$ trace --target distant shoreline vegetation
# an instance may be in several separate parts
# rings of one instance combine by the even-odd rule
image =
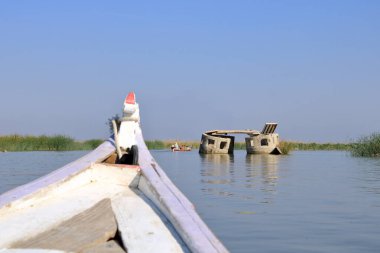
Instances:
[[[284,141],[280,141],[280,149],[287,153],[293,150],[340,150],[347,151],[351,150],[353,143],[313,143],[296,142]],[[152,141],[146,141],[146,146],[147,144],[148,149],[169,149],[171,145],[176,142],[180,145],[184,145],[192,147],[194,149],[199,149],[200,141],[186,141],[164,140],[166,141],[158,140],[154,140]],[[246,146],[245,142],[235,142],[234,150],[245,150]]]
[[[294,150],[305,150],[316,151],[321,150],[330,151],[334,150],[343,151],[349,151],[353,156],[368,157],[380,157],[380,133],[376,133],[369,136],[364,137],[360,138],[357,142],[353,143],[327,143],[303,142],[281,141],[279,146],[285,156],[290,153]],[[148,149],[169,149],[172,144],[177,142],[173,140],[166,141],[156,140],[151,141],[146,141],[146,145],[148,146]],[[199,149],[200,141],[177,141],[180,145],[184,145],[189,146],[197,150]],[[234,150],[246,150],[245,142],[235,142]]]
[[[354,143],[352,148],[351,153],[353,156],[366,157],[380,157],[380,133],[374,133],[368,136],[365,136],[361,138],[355,143]]]
[[[43,135],[38,136],[24,135],[19,135],[15,134],[13,135],[0,136],[0,152],[8,151],[12,152],[17,151],[63,151],[86,150],[93,150],[105,140],[93,139],[85,141],[78,141],[68,136],[62,135],[55,135],[51,136]],[[280,148],[284,154],[287,154],[294,150],[335,150],[350,151],[353,156],[374,157],[380,157],[380,133],[374,133],[374,134],[360,138],[356,143],[311,143],[284,141],[280,141]],[[190,147],[194,150],[199,150],[200,141],[187,141],[165,140],[148,140],[145,142],[149,150],[155,150],[153,149],[159,150],[170,149],[170,146],[176,142],[180,145],[185,145]],[[235,150],[245,150],[245,142],[235,142]]]
[[[13,135],[0,136],[0,151],[4,152],[5,151],[15,152],[16,151],[61,151],[84,150],[91,150],[95,148],[101,144],[103,140],[94,139],[85,141],[77,141],[72,138],[68,136],[62,135],[57,135],[49,136],[43,135],[37,136],[23,135],[19,135],[15,134]]]

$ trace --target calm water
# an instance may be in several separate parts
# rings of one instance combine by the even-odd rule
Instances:
[[[201,156],[196,152],[173,153],[165,151],[152,151],[153,155],[174,182],[196,206],[201,216],[217,235],[232,252],[371,252],[380,252],[380,159],[351,158],[346,152],[295,152],[288,156],[256,155],[247,156],[245,151],[236,151],[234,156],[224,155],[209,155]],[[32,152],[28,153],[0,153],[0,193],[18,185],[27,182],[85,154],[85,152]]]

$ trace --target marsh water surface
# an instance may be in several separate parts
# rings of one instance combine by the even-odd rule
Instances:
[[[245,151],[236,151],[234,155],[200,155],[196,152],[173,153],[166,151],[152,151],[153,156],[173,181],[195,205],[201,216],[231,252],[380,252],[380,159],[354,158],[345,152],[326,151],[294,152],[288,156],[258,155],[246,155]],[[83,150],[73,152],[46,152],[0,153],[0,192],[4,192],[18,185],[26,183],[84,155]]]

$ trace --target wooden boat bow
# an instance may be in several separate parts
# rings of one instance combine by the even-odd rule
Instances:
[[[107,163],[110,157],[115,156],[118,143],[111,137],[87,155],[56,170],[45,176],[0,195],[0,249],[23,249],[19,252],[106,252],[110,249],[120,252],[165,252],[223,253],[228,251],[198,215],[193,205],[173,183],[152,156],[145,144],[139,121],[132,121],[138,123],[132,126],[133,138],[124,143],[124,149],[128,151],[128,145],[135,145],[138,149],[138,165],[113,164]],[[126,103],[132,104],[136,100],[134,96],[127,96]],[[61,232],[71,229],[75,232],[63,234]],[[92,225],[89,229],[81,223]],[[98,231],[109,227],[109,231]],[[36,247],[45,250],[36,251]],[[116,221],[116,225],[111,224]]]

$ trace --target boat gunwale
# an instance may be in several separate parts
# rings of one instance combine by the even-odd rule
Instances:
[[[153,191],[153,195],[143,191],[146,196],[154,202],[172,224],[189,249],[193,252],[207,253],[218,252],[229,252],[208,227],[196,212],[194,206],[176,186],[172,182],[154,159],[148,149],[142,135],[141,128],[139,128],[136,134],[136,139],[139,150],[139,161],[140,171],[148,184],[149,190]],[[0,195],[0,210],[5,207],[11,207],[18,202],[25,200],[37,193],[54,184],[63,182],[90,167],[94,163],[101,162],[116,151],[115,142],[112,136],[91,152],[80,158],[48,174],[26,184],[22,185]]]
[[[144,140],[141,130],[140,128],[136,135],[136,139],[140,154],[139,161],[140,169],[143,176],[149,183],[150,191],[154,190],[158,196],[147,196],[161,209],[167,209],[165,210],[161,210],[172,224],[192,252],[208,253],[217,252],[229,252],[225,247],[205,223],[200,217],[196,211],[194,206],[188,199],[173,183],[155,160],[149,151],[144,141]],[[145,195],[144,189],[141,189]]]
[[[109,139],[105,141],[94,150],[87,154],[49,173],[30,182],[17,187],[10,190],[4,193],[0,194],[0,210],[6,206],[12,206],[15,202],[23,200],[43,189],[57,183],[63,182],[68,179],[77,174],[90,167],[94,163],[99,162],[105,159],[115,151],[115,146],[114,141],[111,136]]]

